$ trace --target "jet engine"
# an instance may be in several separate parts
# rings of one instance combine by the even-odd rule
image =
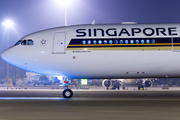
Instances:
[[[103,79],[102,86],[106,87],[110,87],[112,84],[111,80],[105,79],[104,81]]]
[[[151,87],[153,84],[154,83],[150,80],[146,80],[144,84],[146,88],[147,87]]]

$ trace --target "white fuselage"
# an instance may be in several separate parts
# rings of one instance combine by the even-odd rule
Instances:
[[[65,76],[71,78],[94,78],[98,79],[129,78],[146,78],[169,77],[180,77],[180,52],[177,50],[180,50],[179,43],[172,43],[174,38],[180,38],[180,24],[145,24],[123,25],[119,24],[117,25],[85,25],[62,27],[45,30],[38,32],[30,34],[22,38],[21,40],[31,40],[35,43],[32,45],[16,45],[8,49],[2,54],[2,58],[9,63],[15,66],[25,70],[38,73],[47,75],[60,76]],[[94,45],[92,40],[97,40],[97,42],[102,39],[102,43],[106,38],[108,42],[112,39],[113,41],[123,39],[123,43],[126,39],[130,40],[128,44],[98,44]],[[162,43],[146,43],[148,44],[135,43],[135,39],[142,40],[150,39],[158,41],[162,41]],[[76,43],[77,40],[81,41],[86,40],[86,42],[91,41],[91,44],[82,44]],[[163,42],[163,38],[167,38],[172,40],[172,42]],[[73,38],[75,43],[70,44]],[[130,43],[131,38],[134,43]]]

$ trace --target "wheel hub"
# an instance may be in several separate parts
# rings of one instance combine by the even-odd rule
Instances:
[[[65,94],[68,98],[71,94],[69,91],[66,91]]]

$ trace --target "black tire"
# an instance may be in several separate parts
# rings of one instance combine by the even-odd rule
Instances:
[[[141,90],[144,90],[144,86],[140,87],[143,89]]]
[[[138,89],[139,91],[141,87],[139,86],[141,85],[138,85]]]
[[[66,98],[71,98],[73,95],[73,93],[71,89],[65,89],[63,92],[63,97]]]
[[[110,87],[111,83],[109,80],[106,80],[104,83],[104,84],[106,87]]]

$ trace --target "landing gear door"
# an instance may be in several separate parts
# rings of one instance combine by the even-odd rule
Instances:
[[[65,45],[66,33],[64,32],[58,32],[54,34],[53,47],[53,52],[51,53],[56,54],[65,54]]]

